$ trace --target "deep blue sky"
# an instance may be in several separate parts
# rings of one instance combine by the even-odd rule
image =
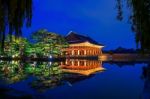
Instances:
[[[128,11],[124,6],[124,13],[125,19],[121,22],[117,20],[116,21],[117,10],[115,9],[116,1],[117,0],[34,0],[33,11],[32,27],[28,29],[24,28],[23,30],[24,34],[24,36],[29,37],[30,33],[39,29],[44,28],[48,29],[48,31],[53,32],[55,32],[59,34],[66,35],[69,31],[73,31],[82,34],[87,35],[94,39],[98,42],[103,44],[107,47],[105,47],[106,50],[113,49],[114,49],[120,46],[126,48],[135,48],[134,34],[131,30],[130,28],[130,24],[128,23],[127,18],[129,15]]]

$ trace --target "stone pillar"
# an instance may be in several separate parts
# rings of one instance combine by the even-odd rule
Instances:
[[[96,55],[100,55],[98,53],[98,50],[96,50]]]
[[[80,50],[78,50],[78,55],[80,55]]]
[[[72,50],[71,53],[72,57],[74,54],[74,50]]]
[[[91,50],[89,50],[89,54],[91,57]]]
[[[84,61],[84,66],[87,66],[87,61]]]
[[[84,51],[84,55],[87,55],[87,53],[85,49]]]
[[[87,57],[89,54],[87,49],[86,52]]]
[[[92,50],[92,57],[94,54],[94,50]]]
[[[71,65],[74,66],[74,61],[71,61]]]
[[[80,61],[76,61],[78,62],[78,66],[80,66]]]
[[[96,55],[95,52],[95,50],[93,50],[93,54]]]
[[[66,60],[65,64],[69,65],[68,64],[68,60]]]
[[[94,50],[92,50],[92,54],[94,57]]]

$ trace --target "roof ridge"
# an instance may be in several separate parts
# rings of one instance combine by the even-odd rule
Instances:
[[[71,30],[71,32],[70,30],[66,36],[70,35],[71,33],[78,34],[76,33],[75,32]]]
[[[90,37],[86,35],[79,34],[76,32],[71,31],[67,34],[66,39],[69,40],[67,41],[71,43],[75,42],[73,43],[84,42],[89,42],[94,44],[103,45],[101,44],[95,40]]]
[[[79,33],[73,31],[69,31],[67,35],[66,36],[70,35],[72,33],[80,36],[89,37],[88,35],[79,34]]]

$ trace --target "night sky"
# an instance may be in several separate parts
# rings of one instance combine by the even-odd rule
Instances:
[[[131,30],[129,22],[128,23],[129,12],[125,4],[124,7],[124,20],[121,22],[116,19],[117,11],[116,7],[115,9],[116,4],[116,0],[34,0],[33,11],[32,27],[27,29],[25,28],[24,27],[23,32],[25,37],[29,37],[29,34],[37,30],[42,29],[48,29],[48,31],[57,33],[62,35],[66,35],[69,31],[73,31],[78,33],[81,34],[89,36],[98,42],[103,44],[106,46],[105,49],[106,50],[114,49],[120,46],[126,48],[135,48],[135,45],[134,34]]]

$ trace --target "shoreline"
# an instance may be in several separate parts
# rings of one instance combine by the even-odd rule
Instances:
[[[0,60],[9,61],[15,60],[16,61],[20,60],[23,61],[65,61],[67,59],[78,59],[93,60],[98,60],[106,62],[111,62],[111,61],[115,62],[120,61],[124,62],[125,61],[129,61],[133,62],[131,61],[137,62],[135,61],[139,62],[137,61],[141,62],[139,61],[147,62],[149,61],[150,63],[150,54],[140,54],[124,53],[116,53],[112,54],[104,53],[102,55],[98,56],[79,56],[69,57],[65,56],[50,58],[39,58],[23,57],[22,58],[16,57],[15,58],[9,57],[0,57]]]
[[[144,54],[130,53],[116,53],[112,54],[104,53],[103,55],[99,56],[99,59],[103,61],[147,61],[145,62],[150,61],[150,54]]]

